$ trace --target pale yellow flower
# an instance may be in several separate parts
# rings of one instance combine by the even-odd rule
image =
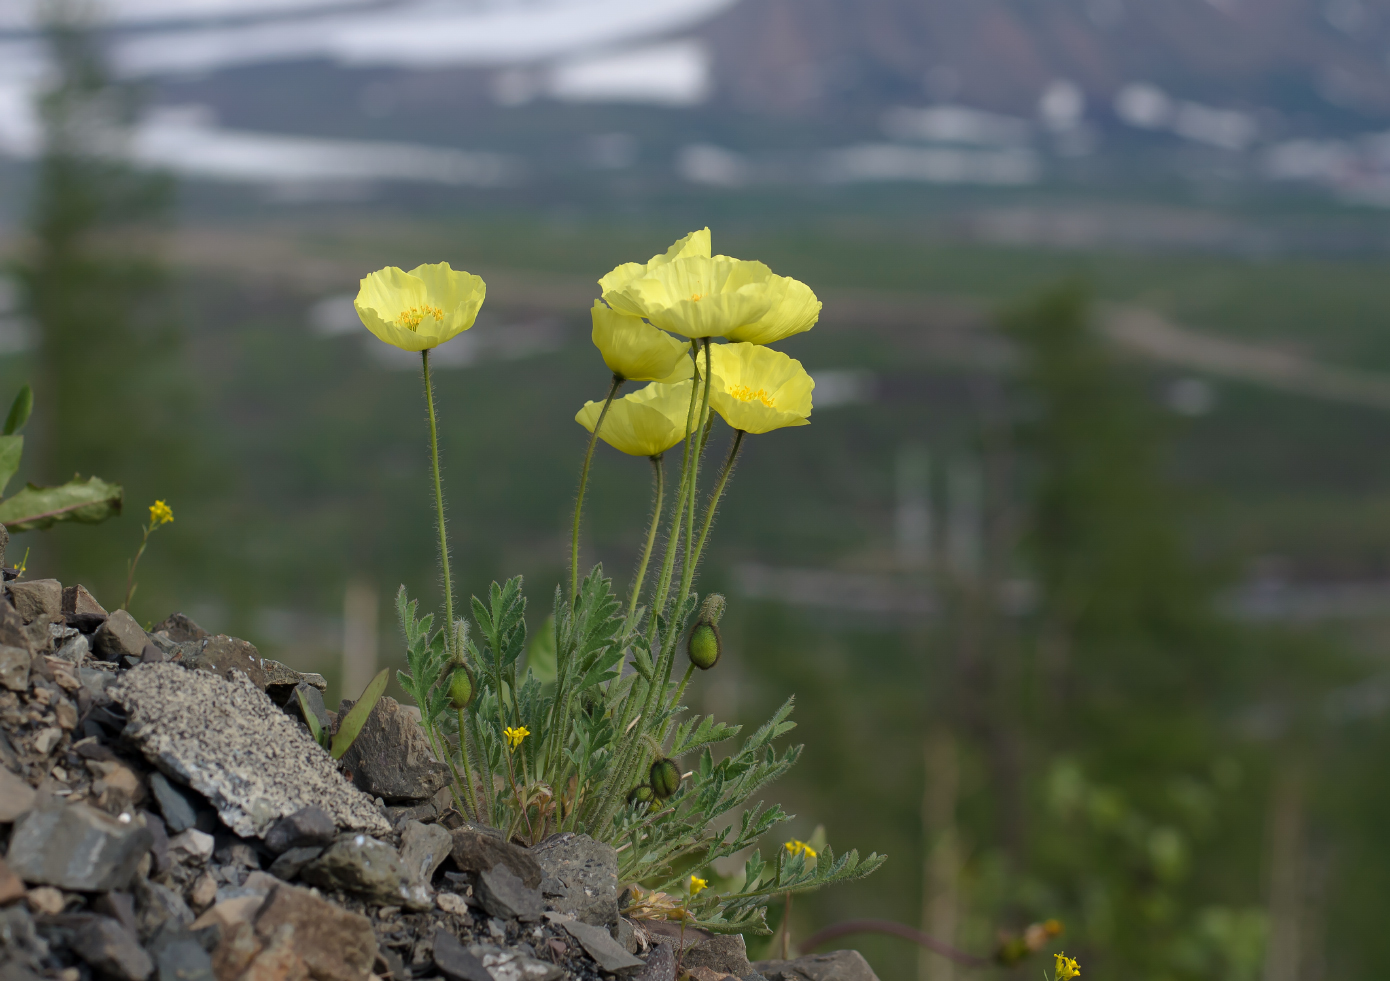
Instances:
[[[752,434],[765,433],[781,427],[806,425],[812,410],[813,379],[806,373],[800,362],[767,347],[745,342],[711,345],[711,406],[732,428]]]
[[[764,263],[734,259],[726,256],[688,256],[647,269],[645,274],[603,294],[604,301],[615,310],[648,320],[657,327],[688,338],[723,337],[743,327],[756,324],[769,313],[776,298],[773,280],[778,279]]]
[[[514,750],[519,746],[526,737],[530,735],[529,729],[523,726],[518,728],[508,727],[504,727],[503,734],[510,749]]]
[[[692,898],[708,887],[708,881],[691,874],[690,879],[690,894]]]
[[[151,527],[158,527],[163,524],[174,522],[174,517],[172,511],[165,501],[161,500],[157,500],[149,509]]]
[[[807,285],[795,279],[773,275],[768,282],[768,294],[773,302],[766,314],[756,322],[738,327],[726,335],[730,341],[769,344],[810,329],[817,322],[822,304]]]
[[[687,344],[652,326],[640,318],[616,312],[596,299],[592,311],[592,339],[610,370],[625,380],[675,382],[691,377],[694,371]]]
[[[785,843],[784,847],[792,857],[802,855],[809,859],[813,859],[817,858],[817,851],[811,846],[805,842],[798,840],[792,840]]]
[[[620,451],[633,456],[655,456],[680,443],[685,437],[693,380],[670,384],[655,382],[638,391],[613,401],[599,431],[600,438]],[[592,433],[603,406],[602,402],[589,401],[576,415],[575,420]]]
[[[407,351],[422,351],[438,346],[473,326],[486,294],[485,284],[480,277],[463,271],[453,271],[447,262],[418,266],[407,273],[394,266],[378,270],[362,280],[355,307],[364,325],[381,340]]]
[[[604,293],[622,288],[627,284],[646,275],[650,270],[680,258],[695,257],[711,257],[711,232],[707,227],[690,233],[676,242],[663,254],[654,255],[647,263],[626,263],[616,267],[597,282]]]

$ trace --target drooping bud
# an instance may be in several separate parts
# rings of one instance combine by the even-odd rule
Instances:
[[[471,671],[466,664],[459,663],[455,667],[449,683],[449,695],[450,703],[456,711],[461,711],[467,708],[476,695],[476,684]]]
[[[692,665],[702,670],[709,670],[716,665],[722,653],[722,638],[718,629],[718,624],[723,615],[725,607],[725,598],[717,593],[706,597],[701,606],[695,624],[692,628],[688,639],[687,652]]]
[[[663,800],[673,795],[679,787],[681,780],[680,768],[671,760],[664,758],[658,758],[651,765],[649,777],[651,790],[658,800]]]
[[[627,797],[627,800],[630,805],[635,805],[643,803],[650,803],[656,798],[650,785],[642,784],[632,788]]]

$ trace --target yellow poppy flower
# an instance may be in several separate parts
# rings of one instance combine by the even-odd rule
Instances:
[[[707,227],[690,233],[673,244],[666,253],[653,256],[646,264],[631,262],[616,267],[598,281],[601,289],[604,293],[622,288],[629,283],[646,275],[649,270],[681,258],[711,256],[711,232]]]
[[[693,381],[686,380],[675,384],[653,383],[638,391],[612,402],[599,433],[600,438],[622,452],[635,456],[656,456],[684,440]],[[575,420],[592,433],[604,403],[590,401],[577,413]]]
[[[775,275],[769,279],[768,294],[772,299],[772,304],[767,313],[756,322],[738,327],[726,335],[730,341],[769,344],[810,329],[817,321],[822,305],[808,285],[794,279]]]
[[[675,382],[691,377],[694,371],[687,344],[652,326],[639,318],[615,312],[596,299],[592,311],[592,339],[609,369],[626,380]]]
[[[767,315],[775,299],[775,277],[764,263],[734,259],[726,256],[689,256],[647,268],[645,274],[603,294],[604,301],[615,310],[637,317],[644,317],[657,327],[689,338],[722,337],[743,327],[755,324]]]
[[[707,880],[700,878],[692,874],[690,877],[689,889],[692,897],[696,896],[709,886]]]
[[[711,406],[732,428],[752,434],[765,433],[781,427],[806,425],[812,410],[812,393],[815,383],[799,362],[782,353],[760,345],[743,342],[711,345]]]
[[[152,527],[158,527],[166,523],[172,523],[174,519],[171,509],[164,500],[157,500],[154,504],[149,507],[150,521]]]
[[[364,325],[382,341],[407,351],[420,351],[436,347],[473,326],[485,296],[485,282],[476,275],[451,269],[447,262],[418,266],[407,273],[396,267],[386,267],[362,279],[355,307]]]

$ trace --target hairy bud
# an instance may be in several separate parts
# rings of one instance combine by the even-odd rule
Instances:
[[[698,623],[709,623],[717,626],[725,612],[726,600],[722,594],[712,593],[707,596],[702,603],[697,618]]]
[[[713,623],[699,622],[692,629],[688,639],[687,652],[692,665],[702,670],[709,670],[717,664],[722,652],[722,639],[718,629]]]
[[[656,798],[651,786],[645,784],[641,784],[632,788],[627,797],[627,800],[630,805],[635,805],[643,803],[650,803]]]
[[[657,799],[663,800],[673,795],[679,787],[681,780],[680,768],[670,759],[658,758],[651,765],[649,777],[651,790]]]
[[[467,708],[476,695],[476,684],[471,671],[466,664],[460,663],[455,666],[448,688],[450,703],[455,710],[461,711]]]

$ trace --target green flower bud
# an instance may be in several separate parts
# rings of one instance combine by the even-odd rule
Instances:
[[[697,618],[697,622],[717,625],[721,620],[725,610],[726,602],[725,597],[720,594],[714,593],[708,595],[702,603]]]
[[[646,784],[641,784],[632,788],[627,797],[627,800],[630,805],[635,805],[643,803],[651,803],[655,798],[652,788]]]
[[[687,651],[691,664],[702,670],[709,670],[717,664],[722,652],[722,639],[715,623],[702,621],[696,624],[689,635]]]
[[[476,685],[470,669],[464,664],[460,663],[455,668],[449,683],[449,696],[452,707],[459,712],[466,709],[472,701],[476,694]]]
[[[663,800],[673,795],[679,787],[681,780],[681,773],[676,763],[667,758],[658,758],[652,763],[649,776],[651,789],[656,799]]]

